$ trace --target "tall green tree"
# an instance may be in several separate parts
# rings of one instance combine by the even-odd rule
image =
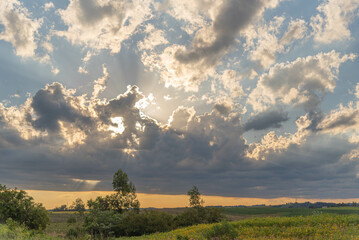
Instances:
[[[94,210],[105,211],[109,210],[114,211],[118,213],[123,213],[131,209],[135,212],[139,212],[140,202],[137,200],[136,189],[133,183],[129,179],[127,174],[120,169],[114,174],[112,183],[115,193],[104,197],[98,197],[94,200],[88,200],[88,207]]]
[[[197,186],[193,186],[187,193],[188,196],[190,197],[189,200],[190,207],[198,208],[203,207],[204,201],[205,200],[201,199],[201,194],[198,189]]]
[[[14,189],[10,189],[5,186],[0,184],[0,222],[4,222],[10,218],[15,221],[21,224],[24,224],[31,229],[40,229],[44,230],[49,222],[48,214],[45,208],[39,203],[35,203],[32,198],[25,191]]]

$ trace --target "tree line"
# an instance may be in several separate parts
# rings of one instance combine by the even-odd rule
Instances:
[[[187,193],[190,207],[185,209],[181,214],[174,215],[159,211],[151,210],[140,210],[140,203],[137,198],[135,185],[129,179],[127,174],[120,169],[114,174],[112,184],[114,193],[103,197],[101,196],[87,201],[88,208],[85,212],[85,204],[80,198],[76,199],[69,208],[65,205],[53,209],[58,211],[63,210],[68,210],[77,211],[83,217],[84,223],[82,226],[75,229],[70,229],[68,233],[68,238],[78,238],[89,234],[95,238],[127,236],[139,236],[145,234],[170,231],[176,228],[188,226],[203,223],[214,223],[222,220],[222,216],[219,209],[213,208],[206,208],[203,206],[204,202],[197,187],[193,186]],[[26,192],[21,190],[7,188],[6,186],[0,185],[0,222],[5,223],[9,218],[26,226],[31,229],[44,230],[49,223],[49,218],[48,213],[42,205],[34,202],[32,197],[28,196]]]

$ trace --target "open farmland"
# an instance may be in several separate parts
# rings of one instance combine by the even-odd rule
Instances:
[[[255,218],[237,221],[230,223],[238,233],[238,239],[322,239],[359,239],[359,215],[355,214],[346,215],[328,214],[319,214],[315,215],[288,217],[277,217]],[[157,239],[206,239],[206,234],[215,224],[203,224],[176,230],[166,233],[161,233],[138,237],[126,238],[118,238],[122,240],[130,239],[134,240]],[[231,239],[218,235],[219,239]]]

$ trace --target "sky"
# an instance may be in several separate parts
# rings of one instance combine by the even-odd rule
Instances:
[[[164,0],[7,0],[0,3],[0,184],[23,189],[54,192],[108,191],[112,190],[112,176],[117,169],[124,169],[140,194],[158,194],[175,195],[184,194],[195,184],[204,195],[239,198],[293,198],[332,199],[359,198],[359,0]]]

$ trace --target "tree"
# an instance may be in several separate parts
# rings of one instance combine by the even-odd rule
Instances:
[[[205,201],[201,199],[201,195],[197,187],[195,186],[193,186],[187,193],[187,195],[191,198],[189,199],[190,207],[198,208],[203,207],[204,202]]]
[[[31,229],[42,230],[46,229],[47,224],[49,223],[49,219],[48,214],[45,208],[39,203],[35,203],[32,197],[28,196],[26,192],[22,190],[10,189],[5,186],[0,184],[0,222],[4,222],[10,218],[15,221],[21,224],[25,225]]]
[[[88,203],[89,208],[94,210],[105,211],[109,210],[114,211],[121,214],[130,209],[134,210],[135,212],[139,212],[140,203],[137,199],[136,190],[135,186],[130,182],[127,174],[120,169],[113,175],[113,183],[112,183],[115,193],[104,197],[98,197],[94,200],[90,199]]]
[[[79,212],[80,214],[84,214],[83,213],[85,210],[85,204],[82,200],[81,198],[77,198],[72,204],[70,208],[75,211]]]

